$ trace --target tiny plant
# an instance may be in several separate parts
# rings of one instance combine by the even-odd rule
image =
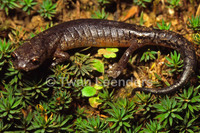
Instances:
[[[193,39],[196,44],[200,45],[200,34],[198,33],[194,34],[193,35]]]
[[[128,127],[129,128],[131,127],[130,122],[130,120],[134,118],[133,115],[134,111],[135,113],[134,107],[135,109],[135,105],[131,103],[130,103],[126,100],[122,100],[122,103],[120,99],[116,104],[109,103],[111,104],[108,105],[112,108],[110,109],[104,110],[110,115],[112,116],[108,118],[107,117],[107,121],[112,123],[111,129],[113,129],[115,133],[116,132],[125,131],[126,131]]]
[[[22,101],[22,103],[21,103],[23,107],[26,107],[28,105],[34,105],[31,103],[35,103],[34,102],[31,97],[32,93],[32,92],[27,91],[22,88],[17,88],[15,93],[14,94],[15,96],[20,97],[21,97]]]
[[[163,80],[160,75],[159,75],[156,73],[154,73],[154,74],[158,81],[154,81],[152,82],[154,86],[159,87],[163,87],[165,85],[170,86],[169,82],[167,80]]]
[[[181,121],[175,128],[176,131],[183,133],[195,133],[199,131],[199,127],[197,127],[195,121],[196,123],[197,118],[194,117],[190,119],[186,117],[185,115],[184,120]]]
[[[53,18],[56,13],[56,4],[53,4],[52,1],[48,0],[44,0],[46,1],[43,1],[42,5],[40,6],[40,10],[38,11],[42,17],[47,18],[51,20],[52,18],[52,16]]]
[[[169,8],[176,8],[181,5],[178,3],[181,1],[179,0],[167,0],[167,1],[169,4]]]
[[[73,132],[73,128],[72,130],[71,126],[72,128],[72,124],[70,124],[70,120],[72,119],[72,115],[58,115],[58,116],[55,121],[56,124],[55,124],[54,128],[56,132]]]
[[[12,96],[14,95],[10,94],[6,97],[2,96],[0,99],[0,118],[2,119],[6,119],[8,121],[13,121],[13,119],[20,119],[20,112],[22,111],[20,111],[22,107],[20,104],[21,103],[21,99],[19,98],[14,97]]]
[[[155,51],[151,51],[149,48],[148,51],[144,52],[140,60],[141,61],[145,60],[144,61],[146,62],[150,60],[156,59],[155,55],[158,53]]]
[[[1,118],[0,120],[0,132],[3,132],[8,130],[12,124],[10,123],[4,122]]]
[[[149,3],[153,0],[133,0],[133,2],[136,6],[137,5],[141,7],[145,7],[144,8],[146,7],[145,3]]]
[[[83,132],[89,132],[93,133],[91,132],[95,133],[107,131],[106,130],[108,126],[108,123],[104,120],[100,119],[100,118],[98,115],[95,119],[95,117],[89,118],[88,117],[86,121],[85,119],[76,123],[77,127],[77,129],[78,129]]]
[[[89,75],[89,73],[93,71],[92,63],[93,63],[91,59],[89,58],[91,58],[90,55],[86,55],[78,53],[76,53],[75,56],[74,55],[71,59],[73,63],[71,67],[68,69],[71,71],[75,74],[76,74],[76,78],[77,77],[81,75],[82,76]]]
[[[99,100],[98,100],[101,104],[102,102],[101,108],[106,108],[107,107],[109,102],[113,102],[112,101],[114,98],[113,94],[114,92],[115,91],[109,92],[108,89],[103,89],[103,91],[98,93],[99,97]]]
[[[50,101],[50,104],[49,105],[52,110],[53,110],[52,113],[54,110],[54,113],[58,113],[59,111],[63,111],[69,108],[70,106],[71,100],[72,102],[71,96],[69,92],[65,91],[58,90],[54,95]]]
[[[167,96],[164,98],[159,100],[162,102],[158,104],[155,104],[153,105],[157,112],[161,113],[155,117],[155,119],[159,119],[159,122],[163,122],[163,126],[170,125],[168,126],[172,126],[175,121],[179,120],[183,120],[183,119],[179,114],[182,110],[175,99],[176,98],[170,98]]]
[[[24,6],[22,8],[23,11],[27,12],[28,16],[29,14],[30,16],[31,10],[33,10],[33,7],[38,3],[33,1],[35,0],[22,0],[24,1],[20,1],[20,5]]]
[[[17,44],[19,43],[19,44],[23,42],[21,42],[23,39],[24,35],[26,31],[23,31],[21,26],[20,28],[18,27],[14,28],[16,29],[11,30],[11,33],[9,35],[11,39],[11,41]]]
[[[2,68],[7,61],[8,63],[8,59],[11,57],[10,53],[13,52],[14,49],[12,49],[11,44],[11,43],[9,40],[7,43],[5,38],[4,40],[0,40],[0,70],[1,72]]]
[[[146,128],[145,127],[142,131],[145,133],[159,133],[157,132],[162,133],[167,133],[165,132],[161,132],[164,130],[164,126],[163,125],[162,126],[160,122],[159,124],[159,122],[155,120],[156,121],[151,121],[151,119],[149,123],[147,123]]]
[[[124,131],[127,133],[141,133],[139,131],[141,130],[142,124],[140,125],[137,123],[136,125],[132,125],[132,127]]]
[[[165,57],[169,63],[167,63],[165,64],[173,70],[169,71],[171,72],[169,73],[180,72],[184,69],[182,69],[183,65],[183,61],[180,57],[180,53],[177,54],[177,52],[175,50],[173,55],[172,51],[171,54],[170,52],[171,58],[167,57]]]
[[[9,84],[15,86],[15,88],[18,86],[22,86],[22,81],[21,83],[22,76],[23,74],[18,70],[14,69],[14,66],[13,68],[11,62],[9,62],[9,67],[7,68],[7,72],[5,74],[5,79],[7,79],[11,78],[11,81],[10,79]]]
[[[55,129],[53,131],[53,129],[56,125],[55,126],[56,121],[56,117],[58,116],[51,114],[50,116],[44,115],[40,115],[42,114],[38,113],[38,111],[35,111],[34,114],[34,116],[31,127],[30,126],[30,130],[32,130],[34,132],[39,132],[37,133],[42,132],[51,132],[49,131],[53,132]]]
[[[200,29],[200,16],[196,16],[195,18],[192,14],[191,19],[188,19],[189,22],[188,27],[195,31],[199,31]]]
[[[77,117],[75,118],[86,118],[87,115],[84,113],[85,109],[86,108],[83,108],[77,107],[75,116]]]
[[[131,101],[130,101],[126,98],[119,98],[115,104],[117,106],[121,108],[124,108],[125,109],[127,113],[132,113],[136,111],[134,110],[136,105],[135,106],[135,102]],[[130,118],[132,118],[131,116]]]
[[[154,104],[156,99],[153,98],[151,94],[152,93],[146,94],[144,92],[140,94],[138,93],[136,93],[137,98],[136,102],[137,101],[136,103],[138,108],[137,107],[138,112],[145,116],[144,119],[148,119],[151,115],[150,115],[152,108],[153,102]]]
[[[20,130],[25,132],[30,131],[29,128],[30,130],[31,123],[33,116],[32,112],[30,112],[27,114],[24,113],[24,115],[20,120],[20,124],[16,125],[16,127],[20,129]]]
[[[183,89],[183,92],[179,93],[179,95],[175,98],[179,100],[178,104],[180,104],[183,110],[185,110],[187,118],[191,117],[190,116],[190,115],[194,116],[194,113],[198,111],[199,111],[200,97],[200,95],[198,95],[198,91],[193,88],[195,87],[189,87],[189,89]]]
[[[140,22],[139,22],[142,27],[146,21],[143,19],[143,10],[140,15]]]
[[[37,99],[41,97],[47,98],[47,95],[44,94],[47,93],[49,89],[46,85],[46,82],[42,82],[40,79],[40,81],[36,81],[32,80],[34,81],[27,81],[23,84],[26,86],[22,89],[28,93],[32,93],[31,94],[32,99]]]
[[[158,22],[157,24],[158,28],[162,30],[169,30],[171,26],[171,22],[167,25],[162,18],[162,24],[161,26]]]
[[[102,7],[106,6],[104,5],[110,3],[110,0],[97,0],[101,7]]]
[[[106,13],[104,9],[103,9],[100,11],[101,10],[95,11],[95,15],[93,15],[90,17],[97,19],[107,19],[107,18],[109,14]]]
[[[9,9],[13,9],[17,7],[19,8],[19,5],[17,4],[17,0],[1,0],[0,3],[0,9],[4,9],[6,13],[7,16],[9,13]]]

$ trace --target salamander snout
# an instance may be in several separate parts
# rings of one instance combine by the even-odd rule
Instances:
[[[18,54],[15,52],[14,52],[11,54],[13,63],[15,69],[26,71],[29,71],[26,64],[26,61],[22,60],[21,61],[19,56],[18,58]]]
[[[12,58],[12,60],[14,68],[20,70],[25,71],[27,72],[32,70],[38,68],[41,63],[40,60],[39,56],[28,53],[26,53],[26,52],[19,49],[18,51],[18,49],[16,50],[11,54]]]

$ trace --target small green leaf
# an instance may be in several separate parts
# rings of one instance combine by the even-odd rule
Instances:
[[[96,70],[99,72],[104,73],[104,64],[101,60],[95,59],[93,61],[92,59],[93,65],[93,66],[95,69]]]
[[[103,87],[102,85],[95,84],[94,87],[96,90],[100,90],[104,88]]]
[[[21,99],[20,99],[14,103],[12,107],[12,109],[13,109],[18,106],[21,102]]]
[[[120,50],[117,48],[106,48],[107,51],[114,52],[118,52]]]
[[[100,97],[90,97],[89,100],[90,105],[94,108],[97,108],[98,106],[98,105],[102,104],[98,102],[99,98]]]
[[[181,120],[183,120],[183,119],[180,115],[176,114],[173,115],[177,116],[175,117]]]
[[[162,78],[156,73],[154,73],[154,74],[158,80],[162,81]]]
[[[108,123],[109,121],[112,122],[117,122],[119,121],[115,118],[114,118],[110,117],[112,118],[107,118]]]
[[[173,118],[171,117],[169,117],[169,122],[171,127],[173,123]]]
[[[4,117],[8,115],[8,112],[4,112],[1,116],[0,114],[0,117]]]
[[[104,49],[102,48],[98,50],[98,54],[102,54],[105,58],[115,58],[116,56],[115,51],[117,51],[116,48],[108,48]],[[108,50],[107,51],[107,49],[108,49]],[[113,53],[113,51],[114,51],[114,52]]]
[[[116,56],[116,54],[114,53],[111,53],[107,54],[102,55],[106,58],[115,58]]]
[[[127,127],[131,127],[131,125],[127,122],[123,122],[123,126],[124,125]]]
[[[96,89],[93,87],[89,86],[85,86],[81,91],[83,96],[90,97],[95,95],[96,93]]]
[[[192,113],[193,112],[194,112],[192,105],[189,104],[188,107]]]

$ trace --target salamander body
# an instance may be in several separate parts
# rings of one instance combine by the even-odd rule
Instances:
[[[107,20],[89,19],[80,19],[63,23],[50,28],[38,34],[38,35],[27,41],[21,46],[16,49],[12,54],[14,58],[13,64],[16,69],[28,71],[32,70],[39,67],[41,65],[48,59],[53,59],[52,65],[56,65],[57,63],[62,62],[69,58],[69,54],[64,51],[75,48],[92,46],[93,47],[129,47],[125,52],[118,63],[115,63],[108,72],[110,76],[115,78],[119,76],[121,72],[126,66],[129,56],[137,49],[146,45],[158,45],[172,48],[180,52],[182,57],[184,60],[184,69],[182,74],[179,80],[172,85],[161,89],[149,88],[137,88],[133,90],[138,91],[142,91],[156,93],[168,93],[176,90],[184,86],[194,72],[196,67],[196,57],[194,49],[191,43],[186,39],[182,36],[174,32],[170,31],[166,31],[150,28],[140,26],[121,22]]]

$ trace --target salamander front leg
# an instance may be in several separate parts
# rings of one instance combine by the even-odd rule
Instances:
[[[66,52],[60,51],[61,50],[56,50],[56,53],[55,51],[53,61],[51,65],[52,66],[54,66],[65,61],[69,59],[70,55]]]
[[[138,46],[137,40],[135,40],[131,42],[131,46],[127,49],[120,59],[118,63],[114,63],[114,64],[109,66],[109,70],[107,72],[108,76],[111,77],[116,78],[120,75],[122,71],[126,66],[130,57],[134,51]]]

